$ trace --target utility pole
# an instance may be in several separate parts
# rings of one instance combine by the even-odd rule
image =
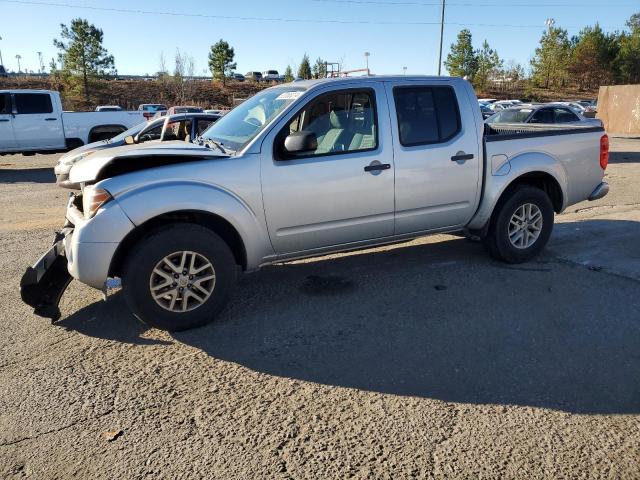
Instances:
[[[438,70],[438,76],[442,75],[441,74],[442,57],[443,43],[444,24],[445,14],[445,1],[447,0],[442,0],[441,22],[440,37],[439,55]]]
[[[42,52],[38,51],[37,53],[39,60],[39,64],[40,68],[39,73],[42,74],[44,73],[44,66],[42,56]]]
[[[403,66],[403,75],[406,75],[407,67],[405,66]]]
[[[2,58],[2,54],[0,49],[0,65],[4,65]],[[1,42],[2,38],[0,35],[0,40]]]
[[[14,57],[17,59],[18,67],[18,73],[21,73],[21,65],[20,67],[21,54],[20,56],[19,54]]]

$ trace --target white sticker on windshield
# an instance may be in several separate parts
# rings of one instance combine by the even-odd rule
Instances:
[[[275,99],[278,100],[294,100],[300,97],[304,92],[302,91],[289,91],[281,94]]]

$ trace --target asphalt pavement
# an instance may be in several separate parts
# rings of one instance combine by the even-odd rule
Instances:
[[[19,299],[18,286],[22,271],[46,248],[63,219],[66,191],[56,188],[51,168],[57,155],[0,156],[0,265],[4,280],[0,285],[0,478],[209,478],[232,479],[277,478],[555,478],[640,478],[640,140],[614,138],[607,176],[612,192],[600,201],[577,204],[558,216],[552,239],[544,254],[531,263],[513,266],[491,260],[478,243],[448,235],[438,235],[398,245],[271,266],[241,279],[230,305],[213,325],[174,335],[142,326],[128,311],[119,291],[103,302],[99,293],[74,281],[62,300],[63,319],[55,325],[33,315]]]

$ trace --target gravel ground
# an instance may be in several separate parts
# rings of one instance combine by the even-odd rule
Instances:
[[[63,299],[63,319],[55,325],[33,315],[19,300],[18,283],[24,268],[46,248],[63,217],[66,192],[55,187],[51,170],[56,156],[0,156],[0,266],[6,275],[0,285],[0,321],[5,334],[0,339],[0,478],[209,478],[232,479],[277,478],[640,478],[640,162],[640,139],[612,139],[613,157],[607,175],[613,191],[602,200],[574,206],[560,216],[548,250],[534,263],[511,267],[488,259],[479,244],[443,234],[400,245],[273,266],[242,278],[229,308],[211,326],[175,335],[145,328],[128,313],[120,293],[111,294],[105,304],[96,291],[74,282]]]

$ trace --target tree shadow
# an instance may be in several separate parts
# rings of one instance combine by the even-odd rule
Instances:
[[[386,251],[367,251],[344,256],[272,266],[243,278],[227,309],[209,326],[172,335],[176,340],[201,349],[209,355],[262,373],[341,387],[475,404],[511,404],[556,409],[576,413],[616,414],[640,412],[640,326],[637,299],[640,293],[639,283],[553,261],[549,255],[529,264],[510,266],[489,260],[480,245],[459,238],[432,244],[410,244]],[[104,304],[101,322],[83,322],[97,311],[79,312],[62,323],[89,335],[129,341],[141,334],[120,301]]]
[[[0,183],[55,183],[56,181],[55,175],[52,168],[34,168],[16,169],[0,168]]]

